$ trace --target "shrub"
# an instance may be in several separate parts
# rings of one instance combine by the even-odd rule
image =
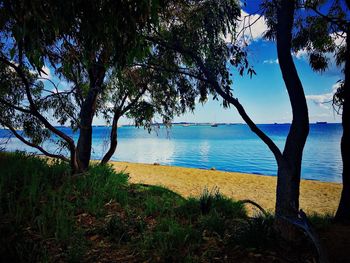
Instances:
[[[245,247],[250,248],[269,248],[273,247],[276,241],[273,226],[274,217],[271,215],[260,215],[260,216],[248,219],[245,224],[240,224],[240,226],[234,234],[233,236],[234,242]]]

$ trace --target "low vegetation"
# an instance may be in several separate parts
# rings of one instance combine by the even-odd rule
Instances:
[[[70,176],[68,166],[61,162],[17,153],[0,153],[0,202],[0,262],[164,262],[283,262],[290,261],[301,262],[313,259],[314,254],[306,241],[302,248],[295,248],[290,252],[284,250],[283,244],[272,228],[273,216],[260,214],[254,217],[249,217],[243,203],[222,196],[217,189],[211,190],[205,189],[201,197],[185,199],[174,192],[158,186],[128,184],[128,175],[124,173],[117,173],[109,166],[94,166],[85,174]],[[312,220],[322,230],[329,228],[330,217],[313,216]]]

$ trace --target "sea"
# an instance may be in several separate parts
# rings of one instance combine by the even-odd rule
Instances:
[[[216,127],[209,125],[174,125],[170,128],[154,126],[150,132],[144,129],[131,126],[123,126],[118,129],[118,146],[112,160],[177,166],[249,173],[264,175],[277,176],[277,166],[273,155],[265,144],[244,124],[223,124]],[[302,166],[302,178],[305,179],[329,182],[341,182],[342,165],[340,149],[340,141],[342,133],[342,124],[320,123],[310,125],[310,131],[304,151]],[[108,143],[110,127],[93,127],[93,144],[92,159],[101,159],[108,148]],[[257,126],[271,137],[275,144],[282,150],[291,124],[262,124]],[[6,145],[6,151],[13,151],[18,150],[37,153],[36,151],[25,145],[15,138],[11,138]],[[54,137],[44,145],[47,149],[53,152],[57,151],[57,141]],[[8,136],[8,130],[0,130],[0,144],[4,142]],[[69,128],[61,127],[61,129],[77,140],[78,134],[72,132]]]

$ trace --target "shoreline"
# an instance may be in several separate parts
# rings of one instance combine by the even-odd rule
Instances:
[[[211,170],[154,164],[136,163],[128,162],[108,161],[117,171],[124,171],[129,174],[131,183],[139,183],[163,186],[187,198],[193,196],[199,196],[205,187],[209,190],[217,188],[223,194],[228,197],[238,200],[249,199],[258,203],[265,209],[271,212],[274,211],[277,176],[222,171],[218,170]],[[315,180],[308,180],[302,179],[300,189],[300,208],[310,214],[316,213],[323,214],[334,214],[337,208],[342,187],[342,183],[326,182]]]

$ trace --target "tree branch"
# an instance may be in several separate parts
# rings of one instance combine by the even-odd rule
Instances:
[[[28,109],[22,108],[14,105],[1,98],[0,97],[0,102],[4,104],[9,107],[24,113],[31,114],[31,111]]]
[[[341,30],[345,32],[348,25],[349,24],[341,20],[337,19],[333,17],[328,16],[320,12],[315,6],[310,5],[306,5],[303,7],[310,9],[316,13],[318,15],[323,18],[327,21],[338,26]]]
[[[144,84],[144,86],[138,95],[132,100],[131,101],[124,109],[121,109],[121,115],[125,114],[125,113],[133,107],[138,101],[142,95],[146,92],[147,88],[147,84]]]
[[[275,143],[260,129],[257,126],[251,119],[246,112],[243,106],[239,103],[238,99],[235,98],[225,92],[221,87],[214,77],[212,77],[210,71],[208,70],[203,62],[194,52],[187,50],[178,44],[175,46],[170,45],[152,37],[148,37],[149,40],[155,42],[160,45],[170,48],[180,53],[189,55],[196,63],[201,70],[205,76],[207,80],[206,81],[212,85],[215,90],[223,99],[227,101],[235,107],[240,115],[247,124],[252,131],[265,143],[274,155],[278,164],[280,164],[283,159],[282,153]]]
[[[30,114],[34,115],[37,118],[43,123],[45,127],[67,142],[69,145],[71,153],[75,150],[75,145],[73,139],[68,136],[64,133],[52,126],[43,115],[41,115],[36,106],[32,97],[30,90],[30,84],[24,73],[21,68],[17,66],[1,56],[0,57],[0,61],[1,61],[7,65],[15,70],[21,79],[25,87],[25,91],[29,102],[30,108]]]
[[[62,155],[53,154],[48,152],[40,146],[30,142],[30,141],[27,140],[22,136],[10,125],[0,120],[0,123],[4,126],[8,128],[14,135],[15,137],[25,144],[29,146],[37,149],[45,155],[49,157],[56,158],[62,160],[66,162],[70,162],[68,161],[70,160]]]

